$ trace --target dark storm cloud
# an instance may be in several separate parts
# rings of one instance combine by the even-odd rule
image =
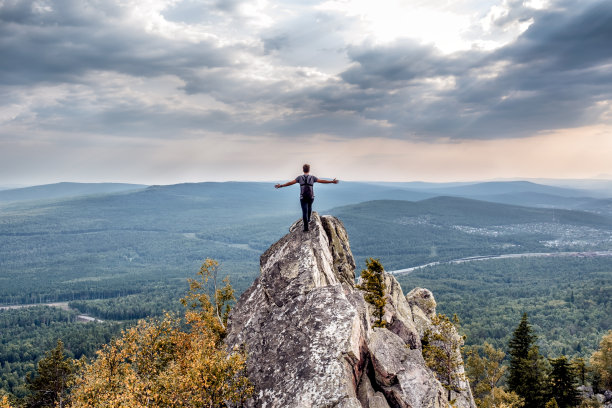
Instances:
[[[175,3],[163,10],[162,14],[167,20],[171,21],[188,23],[192,24],[197,23],[204,23],[213,24],[218,23],[222,20],[221,16],[225,14],[232,16],[239,14],[239,9],[241,5],[248,4],[248,0],[184,0]]]
[[[341,77],[349,83],[357,85],[362,88],[396,88],[408,85],[411,81],[454,74],[463,74],[469,61],[464,54],[459,58],[444,56],[432,45],[422,45],[413,41],[406,40],[383,46],[362,46],[349,48],[348,55],[355,65],[342,73]]]
[[[195,68],[227,66],[231,65],[233,50],[220,48],[211,43],[204,42],[194,43],[174,41],[147,33],[140,28],[116,23],[124,17],[125,11],[112,2],[89,2],[78,0],[59,0],[51,3],[53,8],[38,10],[36,1],[9,1],[0,3],[0,83],[11,85],[25,85],[38,82],[79,82],[83,74],[91,70],[112,71],[137,76],[154,76],[173,74],[179,76]]]
[[[546,69],[564,71],[582,68],[589,68],[608,61],[612,56],[612,47],[609,46],[612,39],[612,3],[608,1],[603,1],[583,10],[572,8],[565,10],[539,14],[538,19],[515,43],[499,51],[495,57],[500,58],[509,58],[518,63],[534,63],[543,64]]]
[[[540,13],[532,26],[514,43],[499,50],[491,56],[489,63],[507,61],[508,65],[499,76],[491,80],[478,82],[475,87],[463,82],[459,95],[459,100],[475,100],[470,93],[487,88],[496,92],[488,98],[480,98],[483,114],[471,126],[482,131],[484,135],[495,135],[495,128],[508,127],[509,131],[519,135],[542,130],[585,125],[597,121],[597,103],[612,99],[612,71],[608,68],[612,60],[612,49],[609,45],[612,40],[612,2],[601,2],[583,10],[572,8],[570,12],[555,11],[547,13]]]
[[[612,72],[609,68],[612,56],[612,2],[602,1],[583,8],[560,9],[561,4],[549,11],[532,11],[529,17],[521,2],[512,2],[519,9],[511,11],[495,24],[508,25],[511,19],[523,21],[533,17],[533,24],[516,41],[494,52],[474,51],[460,52],[450,55],[441,55],[431,46],[402,41],[389,46],[351,48],[348,55],[355,64],[341,75],[344,80],[365,90],[378,89],[393,89],[385,100],[384,108],[375,112],[380,119],[386,119],[395,125],[395,136],[405,137],[404,129],[411,129],[417,134],[428,136],[448,136],[458,138],[486,138],[527,136],[539,131],[585,125],[598,121],[597,103],[612,99]],[[452,77],[455,84],[451,88],[427,86],[427,81],[448,80]]]

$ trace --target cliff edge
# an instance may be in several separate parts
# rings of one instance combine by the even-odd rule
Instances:
[[[247,407],[272,407],[405,408],[448,407],[447,392],[424,362],[421,349],[421,339],[435,313],[435,301],[429,290],[416,288],[405,297],[398,282],[393,276],[386,274],[387,304],[385,311],[386,328],[372,328],[372,314],[361,291],[355,288],[355,263],[351,252],[347,234],[341,222],[333,216],[319,216],[313,212],[309,233],[303,233],[301,220],[291,226],[289,233],[274,244],[260,257],[261,274],[239,300],[231,315],[226,343],[230,347],[246,347],[248,354],[247,373],[256,390]],[[453,405],[460,408],[476,408],[468,385],[465,381],[460,392],[452,392]]]

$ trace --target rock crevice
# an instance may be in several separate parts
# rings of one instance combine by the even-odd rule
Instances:
[[[301,221],[293,223],[289,233],[274,244],[260,257],[261,274],[239,300],[231,315],[226,343],[228,347],[245,346],[248,353],[247,373],[255,388],[255,393],[246,405],[250,407],[276,407],[405,408],[447,407],[446,392],[434,374],[426,365],[421,352],[421,339],[432,317],[431,300],[435,316],[435,301],[427,289],[415,289],[406,297],[394,276],[386,275],[387,301],[384,319],[391,324],[385,329],[372,327],[371,312],[360,291],[355,288],[355,265],[346,231],[338,219],[313,213],[309,232],[304,234]],[[455,396],[456,406],[462,408],[475,408],[469,387]]]

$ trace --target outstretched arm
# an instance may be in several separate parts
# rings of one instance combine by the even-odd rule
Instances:
[[[318,179],[317,181],[318,183],[329,184],[329,183],[338,184],[339,180],[338,181],[335,177],[333,180],[326,180]]]
[[[293,180],[283,184],[276,184],[275,187],[276,188],[286,187],[294,184],[298,181],[295,180]]]

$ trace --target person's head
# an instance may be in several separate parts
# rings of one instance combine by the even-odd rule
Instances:
[[[303,167],[303,172],[305,173],[309,173],[310,169],[310,165],[308,164],[304,164]]]

